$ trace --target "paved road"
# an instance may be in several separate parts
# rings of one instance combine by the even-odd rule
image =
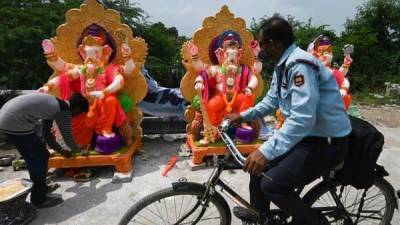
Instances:
[[[111,183],[112,169],[107,169],[103,170],[99,178],[87,183],[76,183],[68,179],[59,180],[62,187],[55,192],[61,196],[66,200],[62,205],[47,209],[40,210],[36,219],[32,224],[35,225],[52,224],[69,225],[112,225],[117,224],[125,211],[133,204],[144,196],[165,187],[170,186],[170,183],[181,177],[187,177],[189,181],[204,182],[210,173],[210,169],[206,169],[197,171],[191,171],[188,166],[187,162],[183,161],[178,162],[177,166],[170,172],[168,177],[162,177],[161,173],[164,166],[172,155],[176,155],[183,140],[171,143],[158,139],[152,140],[144,139],[144,148],[143,153],[135,158],[134,163],[134,180],[130,183],[117,184]],[[393,185],[396,189],[400,189],[400,128],[388,128],[378,127],[385,134],[386,142],[384,150],[380,158],[380,164],[384,165],[391,175],[387,178]],[[247,187],[248,183],[248,176],[240,171],[235,171],[234,173],[224,172],[223,177],[225,181],[241,194],[248,199]],[[26,171],[23,171],[15,173],[8,170],[0,173],[1,178],[24,177],[28,176]],[[400,224],[400,217],[397,211],[392,222],[393,225]],[[235,218],[232,224],[240,224]]]

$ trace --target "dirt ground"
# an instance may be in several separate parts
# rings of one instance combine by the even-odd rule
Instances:
[[[357,107],[364,118],[374,124],[379,125],[384,127],[395,128],[400,127],[400,106],[392,105],[382,105],[378,106],[364,105],[357,105]]]
[[[68,225],[83,224],[88,225],[117,224],[129,207],[145,196],[160,189],[171,186],[171,182],[175,182],[180,178],[184,177],[193,182],[204,183],[212,172],[210,168],[194,171],[190,170],[187,160],[180,160],[167,177],[160,176],[172,155],[177,155],[184,138],[173,142],[167,142],[160,138],[154,139],[144,138],[143,154],[136,156],[134,160],[133,182],[123,183],[111,183],[113,168],[105,168],[97,178],[89,182],[83,183],[78,183],[68,178],[58,178],[54,180],[62,185],[55,193],[58,196],[62,196],[64,203],[55,207],[39,210],[38,215],[31,225]],[[400,106],[373,106],[357,105],[358,109],[364,118],[376,125],[385,136],[385,146],[378,164],[384,165],[391,175],[386,178],[393,186],[397,191],[400,186],[400,173],[399,169],[400,155],[400,143],[399,139],[400,129]],[[239,194],[246,199],[249,199],[248,185],[249,176],[241,171],[236,171],[232,173],[225,173],[222,178],[227,183]],[[28,178],[29,176],[26,170],[14,172],[11,167],[6,167],[4,171],[0,173],[0,180],[18,177]],[[0,146],[0,153],[16,153],[11,145],[4,146]],[[400,215],[396,210],[391,225],[400,224]],[[242,224],[239,220],[233,217],[232,225]],[[228,199],[231,208],[237,205]],[[7,151],[1,149],[9,149]]]

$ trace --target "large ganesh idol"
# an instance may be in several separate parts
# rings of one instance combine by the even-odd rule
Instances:
[[[328,37],[324,35],[320,35],[309,45],[308,50],[311,53],[323,63],[327,68],[331,70],[336,80],[339,87],[340,93],[342,95],[346,110],[348,110],[351,103],[351,96],[349,92],[350,84],[347,74],[350,66],[352,62],[352,59],[350,55],[353,51],[353,45],[346,45],[343,49],[344,57],[344,61],[340,68],[336,68],[332,67],[333,51],[332,45]]]
[[[189,135],[201,146],[206,146],[216,141],[218,136],[216,131],[217,127],[228,113],[237,112],[241,112],[253,106],[257,97],[262,93],[263,83],[260,73],[262,66],[257,57],[260,50],[258,43],[254,39],[252,34],[246,28],[244,20],[240,18],[236,18],[229,10],[227,6],[223,6],[220,12],[213,17],[209,17],[204,20],[203,27],[195,32],[193,39],[184,44],[182,48],[182,53],[183,63],[187,71],[181,82],[181,90],[184,98],[193,104],[186,113],[187,120],[189,121],[188,130]],[[251,142],[256,135],[256,123],[252,124],[242,123],[236,130],[236,136],[244,142]]]
[[[95,145],[98,152],[103,153],[110,153],[120,148],[123,141],[128,146],[132,143],[133,137],[140,138],[141,132],[140,124],[142,115],[136,104],[144,98],[147,91],[147,84],[140,72],[140,68],[143,63],[147,53],[147,46],[143,39],[133,38],[131,29],[125,24],[121,24],[121,18],[117,11],[106,9],[95,0],[88,0],[78,9],[69,10],[66,14],[66,23],[57,28],[56,37],[44,40],[42,44],[48,64],[55,72],[41,90],[67,100],[73,92],[79,92],[89,100],[89,112],[74,118],[72,124],[73,134],[78,144],[85,146],[89,148],[93,142],[93,138],[96,137]]]

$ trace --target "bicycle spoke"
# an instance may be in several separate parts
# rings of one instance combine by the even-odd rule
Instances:
[[[181,216],[181,213],[183,205],[183,200],[184,202],[185,195],[183,195],[181,203],[181,205],[178,218],[182,217]]]
[[[138,214],[138,216],[149,222],[151,222],[151,224],[158,224],[154,222],[146,217],[142,216],[143,215]],[[138,221],[134,221],[140,224],[148,225],[148,223],[139,223]]]
[[[360,201],[359,201],[357,202],[356,202],[351,205],[346,207],[346,208],[355,207],[353,206],[358,206],[359,203],[360,205]],[[371,199],[371,198],[375,198],[377,196],[382,195],[383,197],[383,194],[381,193],[379,194],[374,196],[364,199],[365,202]]]
[[[160,216],[162,216],[158,208],[156,203],[158,202],[155,202],[154,204],[154,208],[155,207],[157,211],[159,216],[158,216],[165,224],[166,221]]]
[[[344,204],[347,204],[347,199],[350,192],[350,188],[349,187],[345,187],[347,191],[346,194],[345,198],[344,203],[343,203],[346,208],[347,208],[347,205]]]
[[[184,212],[183,211],[182,216],[186,215],[187,213],[188,212],[193,209],[194,206],[191,206],[191,204],[193,200],[193,198],[195,197],[191,196],[190,201],[187,205],[186,203],[186,208]],[[179,218],[181,218],[180,216]]]
[[[370,214],[372,215],[366,216],[360,215],[360,219],[361,217],[363,218],[367,218],[371,219],[382,220],[383,217],[384,215],[383,215],[380,213],[382,209],[386,208],[386,206],[382,208],[378,210],[377,211],[377,212]],[[382,217],[373,217],[373,215],[377,215],[376,214],[380,215],[381,216],[382,216]],[[361,211],[362,214],[364,211]],[[369,210],[368,213],[371,213]],[[363,220],[358,221],[360,222]]]
[[[220,217],[217,217],[213,218],[209,218],[203,219],[203,218],[199,221],[212,220],[217,219]],[[194,221],[184,222],[186,223],[181,223],[182,225],[187,224],[191,224],[195,221],[193,220]]]
[[[198,207],[195,211],[194,208],[198,204],[197,196],[189,195],[179,195],[181,196],[176,196],[164,198],[152,203],[136,214],[136,217],[130,223],[141,225],[148,224],[159,225],[163,224],[170,225],[176,223],[170,220],[180,221],[184,215],[186,218],[178,224],[191,224],[196,221],[203,209],[203,206]],[[210,201],[204,213],[200,219],[197,224],[201,224],[208,225],[213,224],[221,219],[219,212],[216,206]],[[194,211],[190,213],[193,209]]]
[[[216,212],[218,215],[218,212],[215,206],[214,205],[212,206],[208,206],[204,214],[199,221],[199,222],[202,221],[211,220],[220,219],[220,217],[212,217]],[[183,224],[190,224],[194,222],[200,215],[201,211],[202,211],[202,207],[200,207],[194,212],[198,212],[194,214],[191,215],[193,216],[189,218],[193,218],[192,221],[188,222],[182,223]],[[214,209],[216,210],[213,210]]]
[[[174,203],[175,217],[175,221],[179,220],[178,219],[177,217],[176,204],[175,198],[172,199],[174,199]]]
[[[346,220],[351,219],[353,223],[358,217],[357,224],[362,225],[386,225],[391,217],[389,210],[392,210],[388,198],[388,192],[383,185],[386,184],[379,182],[368,189],[359,190],[349,185],[347,186],[338,186],[334,188],[334,192],[330,192],[328,186],[324,191],[317,195],[312,205],[312,208],[322,213],[328,220],[331,225],[341,225],[346,224]],[[331,201],[334,199],[333,194],[340,198],[340,200],[343,205],[343,209],[337,206],[335,201]],[[359,204],[363,204],[361,208]]]
[[[149,210],[149,212],[162,220],[163,220],[164,224],[165,223],[164,219],[163,219],[161,214],[158,212],[158,214],[157,214],[149,209],[145,208],[148,212]],[[154,206],[157,210],[157,208],[154,203]]]
[[[380,217],[366,216],[360,215],[360,218],[371,219],[378,220],[379,221],[383,219]],[[358,216],[355,214],[349,214],[350,216],[354,217]],[[360,223],[362,220],[359,220]]]
[[[169,222],[169,217],[167,208],[166,204],[165,199],[163,199],[164,201],[164,206],[167,216],[168,225],[172,223]]]
[[[203,217],[203,218],[207,218],[210,217],[216,213],[217,213],[219,212],[215,211],[210,210],[216,207],[214,206],[211,208],[209,207]],[[206,214],[207,213],[209,214]]]

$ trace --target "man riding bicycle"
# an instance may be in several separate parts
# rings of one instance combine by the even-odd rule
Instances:
[[[265,21],[260,28],[259,39],[261,48],[267,58],[274,60],[276,64],[270,89],[262,101],[255,106],[240,114],[231,114],[227,116],[233,123],[253,120],[270,114],[280,108],[285,119],[283,126],[278,130],[260,148],[249,155],[243,169],[251,174],[250,183],[250,201],[252,206],[267,214],[271,200],[278,207],[292,216],[294,225],[329,225],[328,221],[323,216],[306,205],[294,190],[311,182],[327,172],[344,160],[348,150],[348,136],[351,131],[350,121],[346,112],[334,77],[328,69],[310,54],[297,47],[294,43],[294,35],[291,27],[287,21],[280,17],[274,16]],[[251,211],[245,208],[235,207],[234,212],[239,218],[248,222],[256,221]],[[261,172],[265,172],[265,176],[260,176]]]

